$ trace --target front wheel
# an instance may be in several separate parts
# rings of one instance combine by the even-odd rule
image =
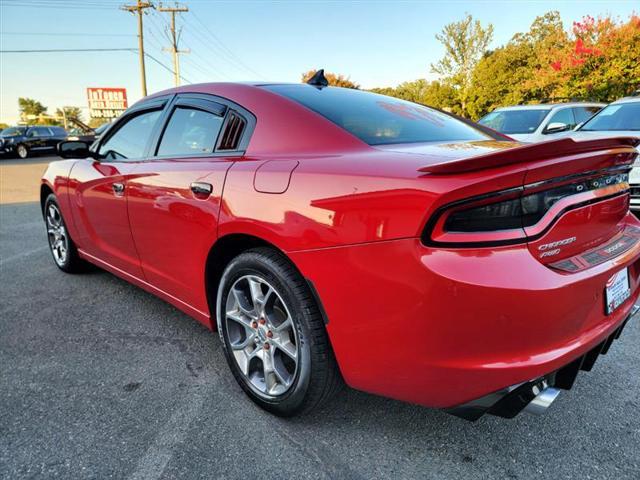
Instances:
[[[25,159],[29,156],[29,152],[26,146],[21,144],[17,146],[16,151],[17,154],[19,158],[24,159]]]
[[[290,416],[312,410],[331,397],[341,384],[341,380],[320,312],[305,280],[284,256],[272,249],[260,248],[245,252],[230,262],[223,275],[218,289],[217,315],[218,327],[227,360],[234,376],[247,395],[262,408],[281,416]]]
[[[75,245],[69,234],[58,203],[54,194],[50,194],[45,201],[44,214],[47,231],[48,241],[53,258],[58,268],[68,273],[77,273],[87,270],[88,264],[80,258]]]

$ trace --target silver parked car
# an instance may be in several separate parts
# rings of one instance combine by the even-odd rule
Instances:
[[[627,97],[612,103],[603,109],[596,115],[579,127],[571,134],[572,138],[580,139],[610,137],[627,136],[640,138],[640,90],[635,96]],[[629,180],[631,187],[631,210],[640,214],[640,160],[638,160],[630,174]]]
[[[548,140],[562,134],[567,135],[578,125],[585,122],[606,105],[601,103],[593,103],[573,102],[575,103],[544,104],[526,105],[503,107],[497,109],[480,119],[478,123],[511,137],[521,142],[532,143]]]

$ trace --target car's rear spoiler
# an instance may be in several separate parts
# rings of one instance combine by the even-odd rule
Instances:
[[[439,175],[469,172],[519,163],[524,163],[605,150],[624,149],[619,153],[624,153],[640,145],[640,139],[631,137],[618,137],[576,141],[571,138],[566,137],[561,139],[534,144],[523,145],[469,158],[444,162],[419,168],[419,172]],[[623,157],[628,161],[628,157],[624,154]]]

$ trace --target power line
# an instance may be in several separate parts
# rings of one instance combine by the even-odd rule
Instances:
[[[119,52],[123,51],[130,52],[138,52],[138,49],[134,48],[91,48],[89,49],[36,49],[14,50],[0,50],[0,53],[64,53],[87,52]],[[169,72],[174,73],[172,69],[153,56],[146,52],[145,51],[145,56],[153,61]],[[188,83],[192,83],[182,75],[180,78]]]
[[[220,49],[225,53],[228,58],[252,74],[257,76],[262,79],[265,79],[262,75],[247,65],[228,47],[220,39],[217,35],[215,35],[201,19],[191,11],[190,13],[193,18],[201,25],[204,30],[210,37],[214,42],[218,44]]]
[[[72,33],[50,32],[6,32],[2,31],[0,35],[6,35],[29,36],[114,36],[131,37],[135,35],[129,34],[107,33]]]
[[[145,56],[149,58],[169,72],[174,73],[174,71],[169,67],[163,63],[159,60],[148,53],[145,52]],[[184,77],[185,76],[180,75],[180,78],[186,82],[190,84],[193,83]]]
[[[87,49],[35,49],[13,50],[0,50],[0,53],[53,53],[76,52],[101,52],[124,51],[136,51],[139,49],[131,48],[91,48]]]

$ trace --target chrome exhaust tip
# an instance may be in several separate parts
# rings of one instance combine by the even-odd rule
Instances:
[[[525,407],[524,411],[531,414],[540,415],[546,412],[546,411],[554,402],[560,394],[560,390],[552,387],[548,387],[539,392],[534,399]]]

